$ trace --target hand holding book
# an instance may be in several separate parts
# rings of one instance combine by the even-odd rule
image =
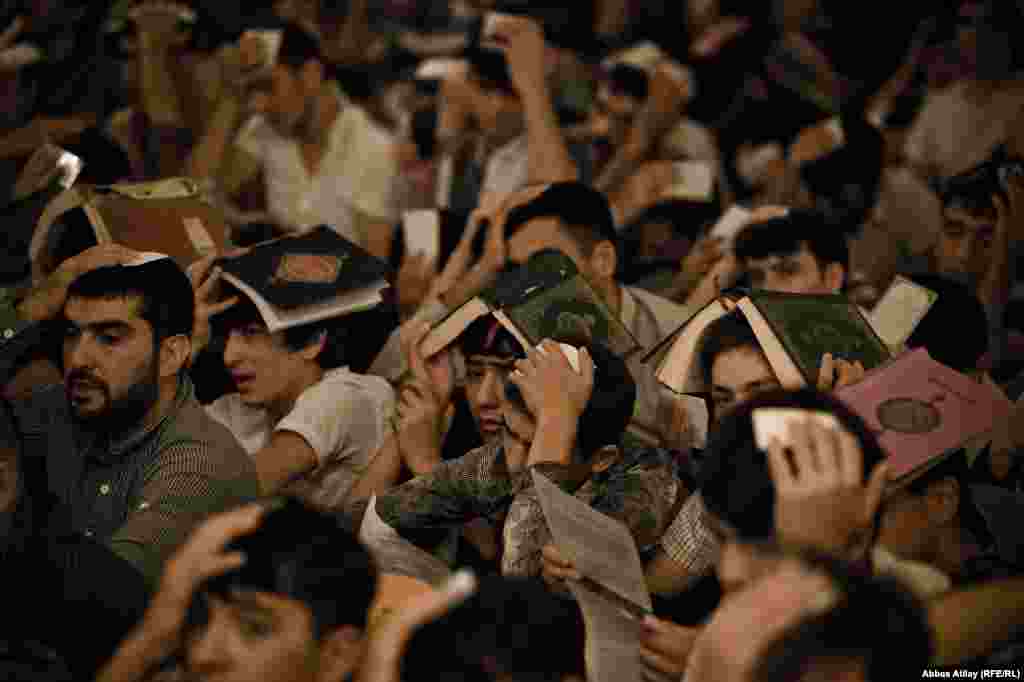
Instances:
[[[397,410],[397,434],[399,450],[407,466],[416,475],[427,473],[441,460],[441,449],[446,417],[451,410],[451,399],[455,384],[455,379],[450,349],[445,350],[428,359],[423,358],[420,348],[423,339],[429,331],[429,325],[425,324],[402,339],[407,365],[411,371],[410,377],[399,387]]]

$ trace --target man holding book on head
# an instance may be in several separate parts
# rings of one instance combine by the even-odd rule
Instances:
[[[386,380],[353,372],[349,366],[361,344],[356,331],[360,313],[373,310],[382,300],[379,292],[386,284],[385,265],[323,225],[315,231],[262,244],[231,258],[208,257],[193,266],[191,274],[197,294],[197,315],[202,336],[196,346],[206,345],[213,326],[224,339],[223,361],[234,382],[234,391],[205,407],[209,415],[231,431],[254,460],[262,491],[267,495],[288,488],[319,508],[337,509],[358,476],[382,444],[393,411],[394,393]],[[373,337],[373,329],[362,334]]]
[[[193,326],[193,294],[187,276],[170,258],[157,254],[141,254],[115,244],[95,246],[65,261],[50,278],[34,290],[18,309],[22,317],[48,329],[39,335],[40,326],[30,326],[5,345],[4,353],[16,353],[22,343],[61,343],[54,350],[64,377],[63,386],[42,387],[14,406],[19,425],[28,440],[39,445],[30,451],[45,458],[53,491],[69,511],[74,531],[103,542],[142,572],[151,586],[156,582],[165,559],[203,517],[249,500],[258,494],[254,468],[231,434],[207,416],[196,400],[188,372]]]

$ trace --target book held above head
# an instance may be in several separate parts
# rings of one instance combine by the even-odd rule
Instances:
[[[370,310],[384,301],[382,293],[389,285],[390,272],[387,265],[326,226],[320,226],[310,231],[261,243],[239,256],[223,258],[218,261],[224,280],[239,290],[255,305],[271,333],[318,321]]]
[[[114,242],[135,250],[166,253],[184,268],[205,255],[223,250],[227,242],[228,226],[222,213],[204,199],[199,183],[191,179],[180,177],[142,183],[127,183],[103,186],[93,185],[78,185],[56,196],[43,211],[36,224],[30,247],[30,256],[36,269],[43,274],[50,272],[65,259],[95,244]]]
[[[524,350],[536,347],[545,337],[581,345],[594,340],[604,344],[623,359],[639,349],[638,343],[579,272],[571,259],[559,251],[548,249],[534,254],[525,265],[504,271],[493,285],[453,311],[436,325],[424,340],[422,349],[425,357],[430,357],[451,344],[475,319],[492,314],[517,339]]]

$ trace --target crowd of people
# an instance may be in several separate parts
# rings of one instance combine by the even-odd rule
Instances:
[[[35,0],[0,4],[0,179],[8,240],[0,266],[0,570],[11,593],[0,630],[1,676],[19,680],[233,680],[397,682],[401,680],[605,680],[595,673],[595,632],[572,595],[585,576],[549,528],[533,477],[540,476],[629,529],[655,606],[635,624],[638,679],[695,682],[916,679],[958,671],[1022,671],[1024,645],[1024,289],[1018,273],[1024,234],[1024,5],[1017,0],[882,3],[827,0],[530,3],[511,0],[282,0],[278,2]],[[871,375],[838,347],[823,357],[815,385],[797,389],[781,379],[736,300],[748,290],[843,296],[869,314],[898,276],[938,295],[895,356],[914,349],[1006,397],[1011,415],[897,483],[878,433],[836,394]],[[34,261],[15,186],[31,155],[51,143],[83,160],[78,185],[101,186],[188,176],[227,225],[226,247],[189,264],[112,242],[65,245],[54,263]],[[223,277],[222,259],[324,225],[388,266],[390,288],[376,309],[273,330],[257,301]],[[622,357],[594,335],[547,339],[528,350],[495,314],[479,317],[438,353],[423,351],[431,329],[502,276],[549,249],[566,255],[638,346]],[[730,310],[702,332],[694,356],[709,420],[703,439],[679,396],[660,382],[648,354],[716,300]],[[799,413],[784,441],[759,442],[754,412],[782,408]],[[439,232],[437,254],[416,249],[408,217],[433,210]],[[714,229],[743,208],[734,237]]]

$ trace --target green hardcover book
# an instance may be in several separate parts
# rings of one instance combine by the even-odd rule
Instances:
[[[813,295],[758,291],[753,291],[737,304],[751,325],[770,363],[783,386],[794,388],[816,385],[822,356],[827,353],[850,362],[861,362],[867,371],[879,366],[891,359],[890,351],[857,306],[841,295]]]
[[[534,347],[546,338],[556,338],[581,344],[589,340],[599,341],[621,357],[628,357],[639,349],[639,344],[577,269],[571,259],[557,250],[544,250],[534,255],[524,266],[503,272],[492,286],[452,312],[432,329],[423,342],[423,354],[428,357],[448,346],[475,320],[486,315],[494,315],[517,339],[525,349]]]

